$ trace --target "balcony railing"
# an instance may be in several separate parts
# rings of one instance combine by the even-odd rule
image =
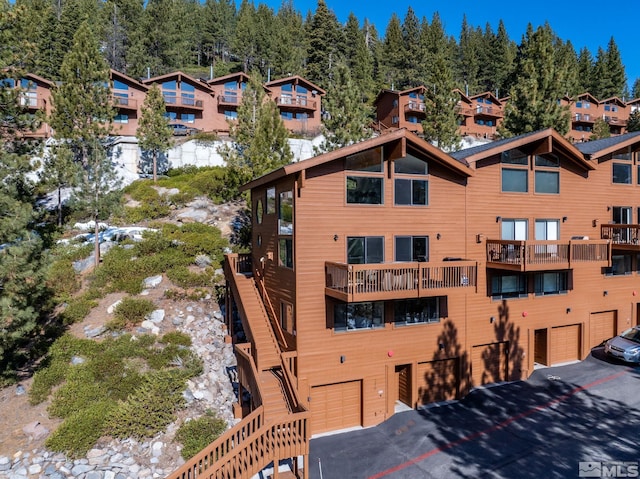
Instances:
[[[623,119],[616,116],[610,116],[604,115],[603,117],[604,121],[608,123],[609,125],[620,126],[625,126],[627,125],[627,121]]]
[[[458,105],[454,108],[455,113],[468,117],[470,117],[474,115],[474,108]]]
[[[182,107],[194,109],[203,109],[203,101],[194,98],[178,96],[170,95],[163,95],[164,99],[166,105],[171,106]]]
[[[231,271],[237,274],[243,274],[252,273],[252,259],[250,254],[236,254],[227,255]]]
[[[499,240],[487,240],[486,249],[488,267],[518,271],[533,271],[569,269],[573,263],[593,262],[604,265],[608,264],[610,256],[609,249],[609,242],[605,240],[581,240],[566,241],[521,241]]]
[[[420,112],[424,113],[425,111],[425,105],[423,102],[419,101],[409,101],[405,106],[405,111],[412,112]]]
[[[494,107],[490,106],[481,106],[479,105],[474,108],[474,112],[476,116],[480,115],[485,116],[490,116],[494,117],[499,118],[503,117],[503,112],[501,108]]]
[[[601,238],[611,240],[613,248],[619,249],[640,250],[640,225],[636,224],[607,224],[605,225],[601,225]]]
[[[116,108],[125,109],[130,109],[137,110],[137,99],[127,97],[119,96],[114,95],[112,98],[113,104]]]
[[[40,109],[44,108],[44,103],[42,99],[38,99],[37,96],[25,93],[20,94],[20,106],[25,107],[31,109]]]
[[[477,265],[476,261],[456,260],[437,263],[425,262],[413,262],[370,264],[350,264],[331,262],[325,262],[326,294],[344,301],[381,300],[403,298],[416,298],[434,295],[438,293],[442,294],[451,289],[475,288],[477,279]]]
[[[220,95],[216,98],[218,98],[218,105],[227,106],[237,106],[241,103],[242,99],[242,95]]]
[[[276,97],[276,103],[278,106],[287,107],[297,108],[307,110],[316,110],[316,100],[311,100],[305,97],[279,96],[281,97]]]

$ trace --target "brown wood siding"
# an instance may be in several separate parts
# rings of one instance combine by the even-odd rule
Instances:
[[[591,313],[589,326],[590,328],[590,334],[589,349],[600,345],[606,340],[616,335],[616,311],[604,311],[606,312]]]
[[[472,347],[472,380],[474,386],[479,386],[491,383],[500,382],[507,380],[508,357],[509,345],[508,341],[476,346]]]
[[[552,365],[565,362],[577,360],[580,358],[580,340],[581,328],[579,324],[551,328],[550,353],[550,360]]]
[[[429,403],[455,399],[457,397],[460,380],[458,362],[457,358],[419,363],[418,362],[417,369],[418,398],[417,402],[418,406],[429,404]]]
[[[312,387],[311,391],[311,429],[313,434],[352,427],[361,425],[361,381],[351,381],[349,382],[316,386]]]

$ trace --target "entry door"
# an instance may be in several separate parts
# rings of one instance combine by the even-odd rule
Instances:
[[[412,405],[411,396],[411,372],[410,365],[399,365],[401,366],[396,366],[395,371],[397,376],[398,392],[398,399],[403,403],[410,406]]]
[[[614,224],[632,224],[632,207],[613,206],[613,211],[612,220]],[[622,242],[628,242],[630,239],[630,230],[626,229],[619,229],[618,233],[614,230],[614,243],[615,241]],[[615,235],[617,234],[619,234],[618,238]]]
[[[535,239],[542,241],[557,241],[559,238],[559,220],[541,220],[537,219],[535,222]],[[557,245],[538,245],[536,248],[536,253],[542,253],[557,254]]]
[[[534,337],[534,359],[535,363],[544,365],[548,365],[547,352],[547,329],[541,329],[535,330]]]

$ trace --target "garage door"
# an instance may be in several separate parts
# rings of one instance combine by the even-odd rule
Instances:
[[[311,396],[311,410],[312,414],[311,429],[312,434],[336,430],[361,425],[361,381],[352,381],[349,382],[325,385],[312,387]]]
[[[591,313],[590,318],[590,338],[589,347],[592,348],[600,345],[604,341],[616,335],[616,311],[607,311],[605,312]]]
[[[458,360],[454,358],[444,360],[428,362],[418,363],[417,368],[418,400],[418,406],[436,402],[454,399],[457,397],[459,386],[459,373]]]
[[[474,386],[478,386],[491,383],[506,381],[508,376],[508,342],[499,342],[490,344],[474,346],[472,349],[472,380]]]
[[[571,325],[551,328],[550,351],[550,361],[552,365],[564,362],[579,360],[580,356],[580,325]]]

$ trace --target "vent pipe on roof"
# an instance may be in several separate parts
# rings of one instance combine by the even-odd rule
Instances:
[[[465,82],[465,96],[469,97],[469,87],[467,82]]]
[[[272,69],[268,68],[267,77],[267,83],[271,82],[270,81],[270,70]]]
[[[213,63],[210,67],[210,78],[208,79],[212,80],[214,78],[213,74],[214,76],[213,67]]]
[[[147,79],[150,79],[150,67],[147,67]]]

